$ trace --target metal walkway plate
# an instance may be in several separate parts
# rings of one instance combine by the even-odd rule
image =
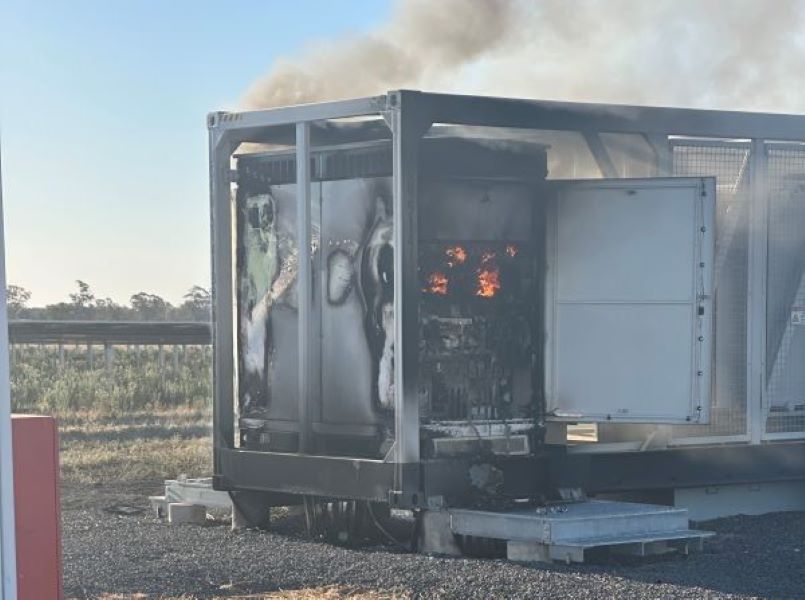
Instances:
[[[492,511],[461,509],[450,509],[450,527],[453,533],[462,535],[507,540],[515,560],[583,560],[584,550],[599,547],[615,547],[642,555],[677,546],[686,551],[701,548],[702,539],[713,534],[689,529],[687,509],[653,505],[608,501],[590,501],[552,505],[547,507],[530,507],[506,511]]]

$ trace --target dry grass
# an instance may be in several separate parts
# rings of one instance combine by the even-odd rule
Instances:
[[[183,473],[193,477],[210,476],[212,468],[211,416],[209,411],[178,408],[170,410],[125,412],[114,414],[106,412],[83,412],[66,414],[59,419],[62,480],[62,500],[65,507],[103,507],[120,503],[140,506],[149,493],[155,492],[164,479],[174,478]],[[245,600],[336,600],[343,599],[366,600],[401,600],[407,597],[404,593],[367,590],[338,586],[274,592],[254,595],[238,595],[235,589],[227,590],[222,588],[215,600],[239,598]],[[99,600],[197,600],[194,595],[170,596],[141,594],[107,595],[100,596]]]
[[[122,482],[174,478],[183,473],[196,477],[208,476],[211,472],[212,448],[210,429],[211,418],[208,412],[188,409],[177,409],[157,412],[142,411],[116,415],[89,412],[73,414],[59,419],[61,442],[61,468],[63,482],[70,484],[107,485]]]

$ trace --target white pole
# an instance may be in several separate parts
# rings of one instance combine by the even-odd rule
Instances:
[[[13,475],[10,392],[9,373],[9,346],[7,313],[2,191],[2,162],[0,158],[0,575],[0,597],[4,600],[17,600],[16,550]]]

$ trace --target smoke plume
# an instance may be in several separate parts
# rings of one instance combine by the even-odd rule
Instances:
[[[565,100],[805,112],[805,95],[800,93],[805,65],[805,3],[795,0],[651,0],[399,0],[389,22],[377,30],[357,36],[316,44],[299,56],[282,58],[246,93],[241,105],[250,109],[377,94],[400,88]]]
[[[389,90],[419,85],[429,82],[436,86],[449,84],[451,73],[491,53],[505,42],[509,33],[515,26],[513,18],[517,5],[507,0],[408,0],[399,2],[390,22],[378,31],[359,36],[316,45],[299,58],[279,60],[267,75],[255,84],[242,101],[246,108],[260,108],[378,94]]]

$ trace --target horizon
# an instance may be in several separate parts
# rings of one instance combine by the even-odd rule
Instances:
[[[31,298],[26,305],[26,309],[45,309],[51,306],[62,304],[68,304],[72,303],[70,295],[79,291],[79,281],[89,284],[89,291],[93,294],[94,300],[104,301],[110,299],[118,306],[126,308],[130,308],[132,299],[138,294],[144,293],[150,295],[156,296],[166,301],[171,307],[177,307],[183,304],[187,300],[186,296],[195,288],[200,287],[205,291],[209,293],[210,289],[209,285],[191,284],[184,293],[175,300],[167,297],[157,291],[145,289],[135,292],[126,298],[120,301],[96,289],[90,284],[81,280],[75,280],[75,285],[73,289],[66,292],[64,297],[47,303],[39,303],[33,302],[33,292],[24,286],[20,286],[12,281],[7,282],[7,289],[16,286],[22,288],[31,294]]]

